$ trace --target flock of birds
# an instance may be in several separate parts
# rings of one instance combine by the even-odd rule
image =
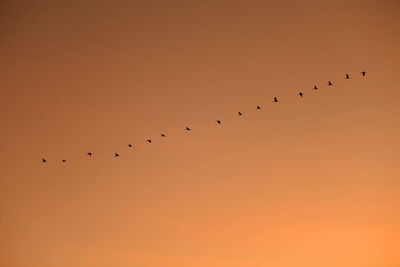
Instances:
[[[273,103],[278,103],[279,101],[277,97],[274,97],[273,99]],[[361,71],[362,78],[366,76],[366,71]],[[93,153],[91,152],[87,152],[87,156],[90,157],[94,156],[93,155]],[[115,152],[114,155],[114,157],[118,158],[120,156],[119,153]],[[298,94],[298,96],[303,97],[304,95],[304,93],[300,91]],[[350,79],[350,75],[346,73],[345,75],[345,79]],[[42,163],[46,163],[47,161],[47,159],[46,158],[42,158]],[[152,140],[151,139],[147,139],[146,142],[150,144],[152,143]],[[330,81],[329,80],[327,86],[331,86],[334,84]],[[216,120],[216,122],[219,126],[221,124],[221,120]],[[187,131],[191,131],[191,128],[187,127],[185,127],[186,132]],[[255,109],[260,110],[261,108],[261,106],[257,105]],[[166,137],[166,134],[162,133],[161,132],[161,136],[162,138]],[[66,159],[62,159],[61,161],[62,163],[66,163],[67,161]],[[242,116],[243,114],[242,112],[238,112],[238,116]],[[316,90],[320,89],[315,85],[313,89]],[[133,146],[132,144],[128,144],[128,147],[132,148]]]

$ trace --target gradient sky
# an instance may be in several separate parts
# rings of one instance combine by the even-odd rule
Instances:
[[[10,267],[221,267],[395,267],[400,266],[400,92],[400,4],[397,0],[331,1],[220,1],[106,1],[0,1],[0,265]],[[279,97],[280,103],[272,104],[273,96]],[[90,160],[86,155],[89,150],[95,154]],[[299,89],[305,94],[301,100],[297,95]],[[350,80],[343,79],[346,72],[352,76]],[[159,138],[160,132],[166,132],[167,138]],[[120,153],[120,159],[113,158],[114,152]],[[185,126],[193,128],[190,133],[184,131]],[[149,138],[154,139],[151,145],[144,141]],[[325,86],[330,79],[334,87]],[[238,118],[238,110],[246,115]],[[360,73],[367,70],[364,80]],[[221,127],[214,122],[222,119]],[[49,161],[41,164],[42,156]]]

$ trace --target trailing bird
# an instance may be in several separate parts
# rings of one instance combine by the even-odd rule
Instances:
[[[262,108],[259,106],[257,106],[256,109],[259,110]]]
[[[314,89],[315,90],[319,89],[318,88],[315,84]]]
[[[361,73],[363,77],[367,74],[365,73],[367,72],[363,71]]]
[[[148,143],[152,143],[152,141],[153,140],[150,139],[146,140]]]
[[[347,75],[346,73],[346,79],[349,79],[350,78],[348,73]]]
[[[238,112],[238,115],[240,116],[244,115],[240,112]]]
[[[219,124],[221,124],[221,121],[219,120],[215,121]]]
[[[93,155],[91,154],[93,153],[89,152],[86,154],[90,157]]]
[[[42,162],[45,163],[46,163],[46,159],[44,158],[42,158]]]
[[[328,83],[329,86],[332,86],[332,84],[330,80]]]
[[[274,101],[272,102],[277,103],[278,101],[277,97],[274,97]]]
[[[119,154],[117,153],[115,153],[115,157],[119,157]]]
[[[161,132],[161,137],[165,137],[166,135],[162,133]]]
[[[301,97],[303,97],[303,93],[301,92],[300,92],[297,94]]]
[[[188,127],[185,128],[186,131],[190,131],[191,129]]]

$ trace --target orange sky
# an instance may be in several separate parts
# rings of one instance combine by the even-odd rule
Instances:
[[[99,1],[3,1],[0,5],[0,177],[0,265],[10,267],[201,267],[246,267],[250,266],[299,267],[400,267],[400,137],[400,86],[398,80],[400,68],[400,4],[397,0],[331,1],[207,1]],[[272,104],[273,96],[279,97],[280,103]],[[305,93],[301,100],[297,95],[299,89]],[[90,160],[86,155],[89,150],[95,154]],[[367,71],[367,78],[361,78],[361,70]],[[352,76],[350,80],[343,79],[346,72]],[[334,82],[333,88],[326,85],[329,79]],[[115,151],[121,155],[119,159],[112,157]],[[184,131],[185,126],[193,128],[190,133]],[[158,137],[161,132],[166,132],[167,138]],[[317,92],[312,89],[315,84],[321,88]],[[154,139],[151,145],[144,141],[149,138]],[[128,142],[134,145],[133,151],[127,147]],[[222,119],[221,127],[214,122]],[[42,156],[49,161],[41,164]],[[237,111],[245,113],[239,119]]]

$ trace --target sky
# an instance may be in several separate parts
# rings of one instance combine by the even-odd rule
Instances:
[[[334,1],[327,0],[281,1],[226,0],[180,1],[165,0],[131,1],[6,1],[0,4],[0,265],[10,267],[187,267],[264,267],[391,267],[400,266],[400,104],[400,86],[398,82],[400,67],[400,3],[394,0]],[[273,103],[275,95],[280,102]]]

